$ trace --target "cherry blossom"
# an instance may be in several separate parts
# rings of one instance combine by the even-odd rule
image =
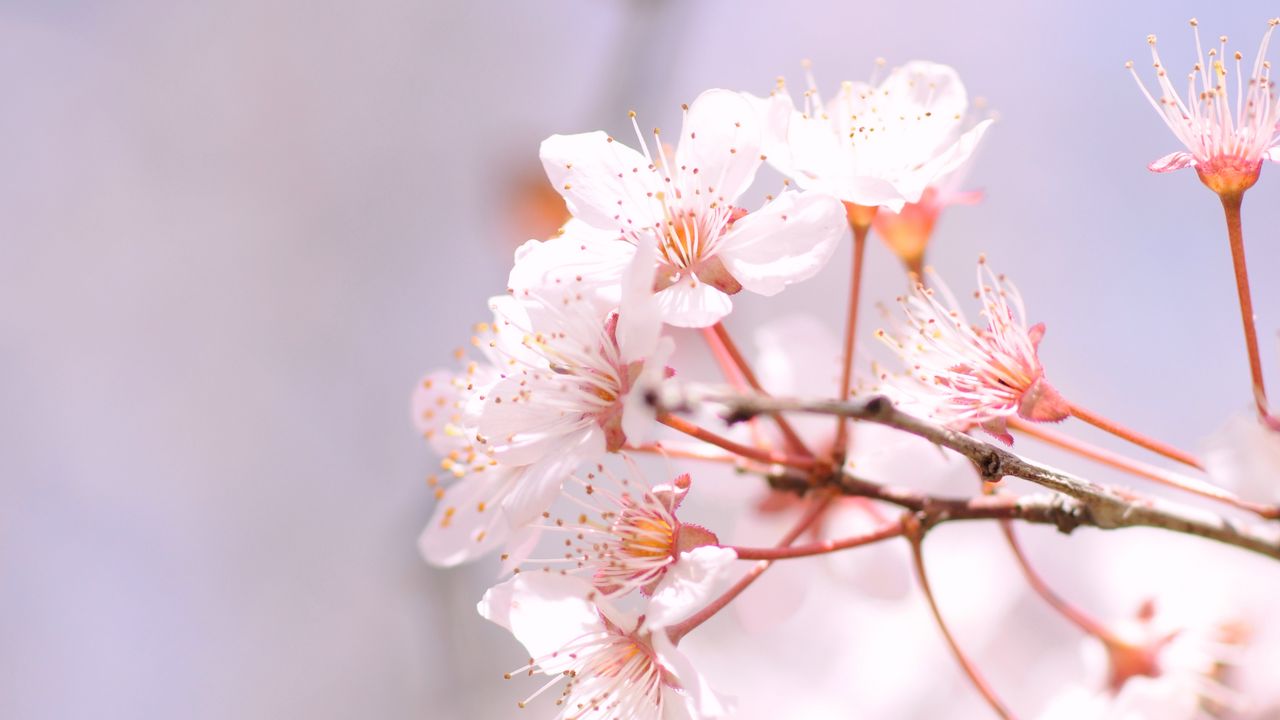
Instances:
[[[769,126],[764,150],[770,162],[802,188],[826,193],[854,205],[902,210],[904,204],[919,202],[927,188],[962,165],[974,151],[992,121],[988,118],[967,129],[964,125],[969,106],[967,93],[956,71],[947,65],[915,60],[892,70],[881,84],[845,81],[828,101],[823,99],[811,74],[799,108],[783,85],[757,107]]]
[[[542,143],[541,157],[549,179],[563,195],[574,217],[558,237],[544,242],[532,241],[521,248],[508,285],[517,292],[550,285],[579,288],[613,298],[620,273],[640,245],[655,248],[654,286],[663,321],[676,326],[703,327],[716,323],[733,309],[730,296],[744,289],[768,296],[815,274],[828,260],[845,230],[843,210],[837,201],[823,195],[786,191],[752,213],[735,204],[751,184],[761,163],[762,128],[751,105],[743,96],[724,90],[708,90],[687,107],[677,147],[669,153],[655,130],[655,149],[651,151],[636,125],[641,151],[634,150],[602,132],[552,136]]]
[[[884,207],[873,216],[872,225],[879,237],[904,264],[908,271],[920,276],[923,272],[925,254],[935,226],[943,211],[949,207],[979,204],[984,196],[981,191],[963,189],[977,152],[971,154],[954,169],[931,182],[917,201],[906,203],[898,212]],[[970,119],[971,127],[977,123],[977,119]]]
[[[1162,627],[1153,602],[1148,601],[1140,607],[1135,617],[1112,628],[1113,636],[1104,643],[1089,637],[1084,648],[1085,665],[1093,679],[1081,685],[1068,685],[1051,702],[1041,717],[1045,720],[1087,717],[1105,720],[1126,720],[1130,718],[1166,718],[1170,720],[1192,720],[1205,716],[1206,709],[1213,709],[1215,718],[1221,711],[1240,710],[1241,699],[1222,682],[1224,673],[1233,666],[1248,635],[1247,630],[1237,622],[1226,621],[1203,626]]]
[[[752,697],[743,717],[974,715],[981,701],[1005,718],[1015,709],[1048,718],[1250,716],[1276,699],[1273,615],[1261,562],[1275,554],[1280,439],[1268,410],[1253,333],[1238,206],[1264,159],[1280,160],[1280,113],[1264,54],[1278,20],[1271,23],[1249,74],[1238,52],[1232,93],[1222,47],[1199,55],[1185,102],[1174,93],[1151,39],[1161,94],[1147,97],[1187,148],[1152,164],[1156,172],[1194,166],[1225,207],[1260,419],[1235,419],[1211,439],[1206,459],[1127,428],[1069,401],[1050,383],[1038,353],[1046,326],[1032,323],[1015,285],[978,259],[975,319],[923,258],[942,208],[978,201],[962,182],[991,118],[975,122],[961,78],[946,65],[915,60],[867,83],[844,82],[833,96],[820,95],[812,75],[794,101],[783,81],[769,98],[711,89],[686,106],[678,138],[643,134],[633,112],[636,150],[601,132],[551,136],[541,144],[542,167],[568,214],[552,238],[527,241],[517,249],[504,294],[490,299],[492,321],[476,326],[474,360],[425,376],[412,397],[414,424],[440,458],[427,483],[438,501],[418,544],[429,563],[452,566],[500,548],[505,577],[476,605],[481,616],[510,631],[528,653],[508,675],[546,676],[519,705],[554,703],[562,720],[719,718],[730,710],[690,659],[722,689]],[[854,239],[848,303],[831,303],[829,316],[722,322],[743,290],[769,296],[818,273],[850,229]],[[858,329],[866,241],[873,226],[907,268],[911,286],[879,338],[903,363],[896,374],[870,360]],[[1141,449],[1208,473],[1231,491],[1037,424],[1070,416]],[[1087,466],[1065,472],[958,435],[977,428],[1011,445],[1011,428]],[[789,177],[784,191],[749,212],[743,199],[766,161]],[[1020,544],[1012,528],[1027,526],[1048,547],[1071,541],[1067,555]],[[1034,634],[1018,630],[1047,612],[1063,616]],[[666,464],[653,485],[640,470],[646,460]],[[1082,632],[1087,674],[1080,682],[1076,640]],[[743,331],[756,335],[758,353],[742,352]],[[694,476],[716,497],[689,496]],[[1238,571],[1217,553],[1241,550]],[[1148,597],[1134,617],[1107,624]],[[920,677],[932,678],[933,693],[919,693]],[[1099,530],[1062,538],[1077,526]],[[1106,592],[1075,583],[1086,576]]]
[[[413,416],[416,426],[439,456],[441,473],[429,476],[428,480],[437,501],[433,514],[419,540],[419,547],[425,559],[435,565],[452,566],[487,553],[507,541],[513,528],[507,517],[500,510],[503,499],[512,492],[522,475],[522,468],[501,465],[490,455],[487,445],[477,438],[476,424],[484,393],[497,379],[497,372],[490,364],[470,361],[462,372],[438,370],[427,375],[416,387],[412,397]],[[477,335],[491,333],[489,324],[477,326]]]
[[[584,477],[572,476],[569,483],[580,491],[570,496],[578,508],[588,511],[569,518],[547,516],[535,528],[552,537],[566,537],[562,544],[555,545],[561,557],[527,559],[521,564],[549,571],[559,569],[587,577],[605,597],[618,598],[638,589],[643,596],[666,599],[658,606],[662,612],[692,610],[708,601],[736,557],[733,550],[719,547],[716,535],[704,527],[679,520],[678,510],[692,484],[689,474],[678,476],[670,483],[650,487],[633,461],[627,460],[631,477],[618,477],[602,464]],[[649,624],[669,624],[678,618],[650,614]]]
[[[1246,80],[1242,64],[1243,54],[1235,51],[1235,102],[1231,101],[1226,36],[1221,36],[1219,49],[1209,49],[1207,60],[1200,41],[1197,21],[1189,21],[1195,36],[1197,59],[1189,76],[1185,101],[1179,96],[1157,51],[1155,34],[1148,36],[1159,92],[1158,99],[1149,91],[1130,62],[1126,64],[1147,99],[1186,150],[1174,152],[1150,163],[1149,170],[1162,173],[1194,166],[1203,182],[1216,192],[1243,192],[1256,182],[1264,159],[1280,162],[1280,107],[1270,75],[1270,63],[1265,58],[1270,39],[1280,19],[1271,19]]]
[[[643,388],[662,382],[671,344],[660,337],[660,325],[648,283],[636,282],[636,267],[647,277],[645,268],[635,263],[624,277],[623,304],[615,309],[593,296],[581,296],[563,287],[490,299],[494,322],[478,326],[473,342],[484,360],[469,362],[464,373],[435,372],[424,379],[414,393],[414,422],[442,456],[441,468],[457,482],[446,488],[437,475],[428,481],[435,487],[438,505],[419,543],[425,557],[434,564],[450,565],[467,561],[496,547],[547,509],[558,495],[563,480],[581,464],[622,447],[629,435],[640,439],[654,419],[653,411],[643,401]],[[529,533],[516,533],[521,547],[529,543]]]
[[[931,288],[918,283],[913,293],[901,300],[908,326],[898,338],[880,329],[877,334],[904,359],[908,375],[884,378],[884,390],[918,410],[959,430],[979,426],[1009,444],[1013,441],[1006,428],[1006,419],[1014,415],[1037,422],[1058,422],[1069,416],[1069,405],[1046,379],[1037,351],[1045,330],[1043,323],[1027,327],[1025,308],[1018,290],[1002,276],[997,276],[982,258],[978,266],[978,297],[982,303],[985,328],[970,325],[946,285],[933,273],[929,272]]]
[[[728,709],[684,655],[671,642],[661,627],[655,626],[648,619],[662,612],[662,599],[654,597],[641,615],[629,613],[608,602],[587,580],[570,574],[526,572],[490,589],[478,605],[480,615],[509,630],[523,644],[530,658],[530,663],[507,674],[508,678],[527,671],[548,675],[552,679],[518,705],[522,707],[563,680],[564,686],[556,701],[560,720],[606,720],[614,718],[634,718],[638,720],[665,720],[725,717]]]

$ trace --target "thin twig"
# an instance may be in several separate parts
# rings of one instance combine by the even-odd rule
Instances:
[[[903,518],[903,524],[912,549],[912,554],[917,577],[935,620],[954,656],[975,687],[998,715],[1006,720],[1012,720],[1013,714],[995,693],[973,662],[962,649],[950,631],[942,616],[930,586],[925,568],[922,547],[924,531],[915,516],[908,515]]]
[[[773,559],[762,559],[723,593],[697,612],[682,621],[667,628],[668,637],[675,645],[688,633],[715,615],[735,599],[752,584],[772,565]],[[812,496],[808,507],[794,526],[777,543],[776,548],[786,548],[793,544],[823,513],[836,494],[829,491],[823,491],[823,494]]]
[[[718,354],[722,352],[748,386],[760,394],[767,394],[744,356],[721,321],[703,331],[709,345],[719,345],[715,350]],[[773,413],[772,418],[776,423],[787,444],[789,452],[812,456],[811,452],[786,418],[780,413]]]
[[[830,553],[874,543],[904,534],[900,523],[891,523],[859,535],[787,547],[757,548],[753,547],[723,546],[734,550],[740,560],[775,560],[797,558]]]
[[[769,451],[747,446],[709,431],[680,417],[666,413],[659,413],[657,421],[690,436],[734,453],[748,459],[767,464],[780,464],[803,469],[813,468],[814,464],[812,458],[795,456]]]
[[[1112,633],[1098,621],[1064,599],[1051,588],[1030,563],[1017,538],[1012,523],[1003,519],[1000,523],[1001,529],[1024,575],[1032,589],[1048,604],[1081,630],[1106,642],[1110,641]]]
[[[1206,481],[1162,469],[1096,446],[1052,429],[1042,424],[1035,423],[1015,417],[1009,420],[1009,426],[1029,436],[1108,466],[1166,486],[1221,502],[1256,514],[1267,519],[1280,519],[1280,508],[1245,500],[1226,490]]]

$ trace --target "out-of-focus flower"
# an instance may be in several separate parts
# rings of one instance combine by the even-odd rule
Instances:
[[[547,238],[556,236],[571,217],[562,197],[549,185],[539,164],[530,163],[531,167],[513,168],[506,185],[506,203],[507,211],[503,220],[503,237],[514,245],[523,242],[528,238]]]
[[[418,430],[440,456],[440,473],[427,477],[437,501],[433,514],[419,539],[419,549],[426,560],[434,565],[451,566],[471,560],[496,548],[511,537],[513,526],[501,508],[528,469],[500,464],[492,457],[486,444],[477,435],[476,428],[485,393],[498,381],[498,373],[492,362],[468,361],[462,372],[437,370],[424,377],[414,390],[411,403],[413,420]],[[482,324],[476,327],[477,338],[491,334],[493,326]]]
[[[903,400],[906,410],[915,410],[962,431],[978,425],[1006,443],[1013,443],[1005,422],[1013,415],[1037,422],[1058,422],[1069,416],[1069,404],[1046,379],[1036,351],[1045,331],[1043,323],[1027,326],[1023,300],[1014,286],[979,259],[977,297],[982,301],[985,328],[970,325],[946,285],[930,271],[931,288],[918,283],[913,293],[901,300],[908,326],[897,338],[880,329],[877,334],[904,359],[907,376],[882,376],[882,389],[895,399]]]
[[[1112,628],[1114,636],[1104,643],[1090,637],[1084,649],[1087,670],[1094,678],[1082,685],[1070,685],[1052,700],[1041,720],[1065,720],[1069,718],[1097,718],[1103,720],[1137,720],[1141,718],[1160,718],[1170,720],[1192,720],[1203,717],[1218,717],[1223,710],[1238,710],[1241,702],[1222,681],[1248,638],[1248,631],[1235,621],[1196,627],[1163,628],[1157,623],[1154,603],[1148,602],[1142,606],[1134,619]]]
[[[524,645],[531,659],[527,665],[508,674],[508,678],[522,672],[540,672],[553,678],[519,705],[523,708],[529,701],[564,680],[565,685],[557,701],[560,720],[609,720],[613,718],[634,718],[638,720],[665,720],[677,718],[714,718],[726,716],[728,710],[685,656],[671,643],[664,631],[647,620],[661,602],[655,596],[642,616],[632,615],[610,604],[588,581],[569,574],[527,572],[490,589],[478,605],[480,615],[507,629]]]
[[[906,203],[919,201],[927,187],[965,163],[992,122],[987,119],[965,130],[968,97],[958,74],[950,66],[915,60],[893,70],[878,87],[868,83],[845,81],[833,98],[824,102],[811,75],[799,109],[781,84],[759,110],[769,123],[764,150],[770,163],[792,179],[799,187],[830,194],[851,205],[901,210]]]
[[[1206,468],[1214,481],[1247,497],[1280,499],[1280,433],[1265,427],[1252,413],[1231,418],[1210,437],[1205,458]]]
[[[1166,172],[1194,166],[1202,181],[1217,193],[1242,193],[1256,182],[1264,159],[1280,162],[1280,107],[1270,75],[1270,63],[1265,58],[1270,39],[1280,19],[1270,20],[1250,73],[1244,76],[1241,52],[1235,52],[1235,100],[1230,99],[1226,36],[1220,37],[1220,47],[1209,51],[1207,61],[1200,42],[1197,20],[1190,20],[1196,38],[1197,60],[1190,73],[1185,103],[1171,81],[1156,49],[1156,36],[1148,36],[1160,94],[1158,99],[1147,89],[1130,62],[1126,63],[1145,96],[1170,129],[1188,150],[1174,152],[1151,163],[1149,169],[1155,172]]]
[[[721,89],[702,93],[687,110],[674,156],[658,142],[653,155],[636,127],[642,150],[637,152],[601,132],[552,136],[542,143],[541,156],[549,178],[564,197],[574,217],[559,237],[545,242],[532,241],[521,248],[508,285],[517,292],[557,283],[609,296],[617,288],[619,273],[640,245],[656,249],[654,287],[664,322],[677,326],[702,327],[713,324],[732,311],[730,296],[744,289],[773,296],[792,283],[809,278],[824,266],[845,230],[844,211],[836,200],[818,194],[785,192],[750,214],[733,203],[750,185],[762,160],[760,121],[744,96]]]

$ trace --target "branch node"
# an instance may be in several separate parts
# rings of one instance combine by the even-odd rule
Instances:
[[[1088,521],[1083,515],[1084,511],[1082,506],[1061,496],[1054,496],[1051,506],[1053,522],[1059,532],[1063,534],[1069,535],[1078,527]]]
[[[996,483],[1000,482],[1004,477],[1002,455],[994,448],[988,447],[983,449],[978,457],[973,460],[983,480],[987,482]]]
[[[864,407],[867,414],[867,419],[882,419],[886,417],[894,410],[892,402],[886,397],[882,395],[877,395],[865,400]]]

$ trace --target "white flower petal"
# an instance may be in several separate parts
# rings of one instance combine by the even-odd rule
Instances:
[[[632,251],[632,257],[621,279],[621,295],[616,335],[622,359],[627,363],[644,359],[653,353],[657,345],[663,324],[658,302],[653,293],[653,282],[657,258],[656,244],[646,242]]]
[[[874,104],[891,107],[882,114],[892,117],[891,112],[915,121],[910,127],[911,135],[922,153],[935,154],[948,144],[954,132],[954,121],[961,119],[968,110],[967,92],[955,68],[940,63],[916,60],[895,68],[875,92]]]
[[[509,276],[508,285],[516,297],[550,289],[561,288],[594,293],[604,301],[616,305],[619,300],[618,291],[619,283],[635,252],[635,246],[621,238],[618,232],[595,228],[578,219],[573,219],[566,224],[561,236],[545,241],[529,240],[516,251],[514,266]]]
[[[687,111],[676,151],[675,165],[682,169],[681,178],[686,187],[681,188],[686,194],[700,189],[702,194],[719,200],[721,204],[732,203],[749,187],[761,162],[762,129],[755,109],[749,101],[738,93],[714,88],[704,92],[696,98]]]
[[[519,475],[510,491],[506,493],[502,506],[510,523],[516,527],[527,524],[549,508],[559,493],[564,479],[576,470],[577,466],[586,460],[599,457],[605,453],[604,434],[598,426],[592,425],[578,433],[565,437],[560,445],[537,462],[520,469]]]
[[[527,308],[514,297],[505,294],[491,297],[488,303],[494,317],[494,325],[495,334],[492,347],[483,343],[478,348],[485,356],[493,367],[504,373],[513,360],[517,366],[545,368],[547,364],[545,360],[523,344],[524,335],[531,326],[531,319]]]
[[[790,96],[784,92],[776,92],[764,98],[741,92],[742,97],[751,105],[761,126],[762,136],[761,150],[769,164],[785,174],[789,174],[791,154],[787,141],[788,130],[795,108]]]
[[[691,276],[687,276],[656,294],[663,319],[666,323],[677,327],[698,328],[713,325],[731,312],[733,303],[727,294]]]
[[[642,154],[611,138],[603,131],[569,135],[553,135],[541,143],[540,155],[545,171],[556,190],[563,196],[570,211],[574,216],[599,229],[611,231],[623,231],[651,227],[661,221],[661,210],[654,196],[663,189],[661,179]]]
[[[790,284],[810,278],[825,266],[848,227],[844,207],[841,202],[829,196],[811,192],[785,192],[760,209],[738,220],[725,238],[718,254],[731,274],[745,289],[764,295],[774,295]]]
[[[438,503],[428,524],[420,536],[418,543],[419,551],[429,564],[445,567],[456,566],[486,553],[503,543],[509,535],[509,523],[497,501],[514,478],[513,471],[506,468],[497,468],[469,476],[446,488],[444,496]]]
[[[668,337],[661,338],[655,351],[645,362],[644,370],[624,399],[622,423],[622,429],[630,444],[635,445],[646,442],[656,422],[656,408],[647,400],[647,393],[659,387],[665,378],[667,362],[674,353],[675,349],[674,339]]]
[[[519,574],[510,580],[489,589],[476,607],[481,616],[509,630],[526,649],[530,657],[539,660],[543,670],[550,674],[556,672],[557,665],[549,656],[580,637],[605,630],[594,603],[587,599],[593,591],[590,585],[578,577],[550,573],[531,572]]]
[[[490,443],[492,456],[508,465],[525,465],[533,463],[553,452],[558,452],[562,444],[576,444],[578,434],[595,423],[594,419],[575,413],[565,412],[558,402],[548,402],[552,398],[558,399],[555,386],[540,389],[543,393],[534,399],[522,397],[527,388],[527,380],[523,374],[515,374],[497,383],[487,394],[483,411],[478,424],[478,432]],[[568,388],[563,394],[572,395],[574,391]]]
[[[837,191],[839,178],[848,171],[843,167],[844,155],[840,140],[829,122],[819,117],[807,116],[795,110],[789,119],[785,145],[766,149],[767,159],[773,166],[786,174],[802,189],[821,190],[835,195],[843,200],[850,201]]]
[[[700,609],[716,595],[721,588],[721,582],[729,573],[737,557],[733,550],[716,546],[703,546],[680,554],[675,563],[671,564],[655,591],[646,614],[646,625],[651,629],[667,627],[681,621]]]
[[[730,705],[715,692],[686,656],[673,645],[664,633],[659,632],[652,635],[652,645],[661,663],[677,680],[683,692],[675,696],[684,700],[689,716],[701,719],[728,717],[731,710]],[[677,714],[669,717],[683,717]]]
[[[932,160],[911,176],[911,181],[906,184],[901,184],[900,188],[909,202],[918,202],[928,186],[944,178],[961,167],[971,158],[979,143],[994,120],[988,119],[979,123],[965,133],[949,148],[941,152]]]

